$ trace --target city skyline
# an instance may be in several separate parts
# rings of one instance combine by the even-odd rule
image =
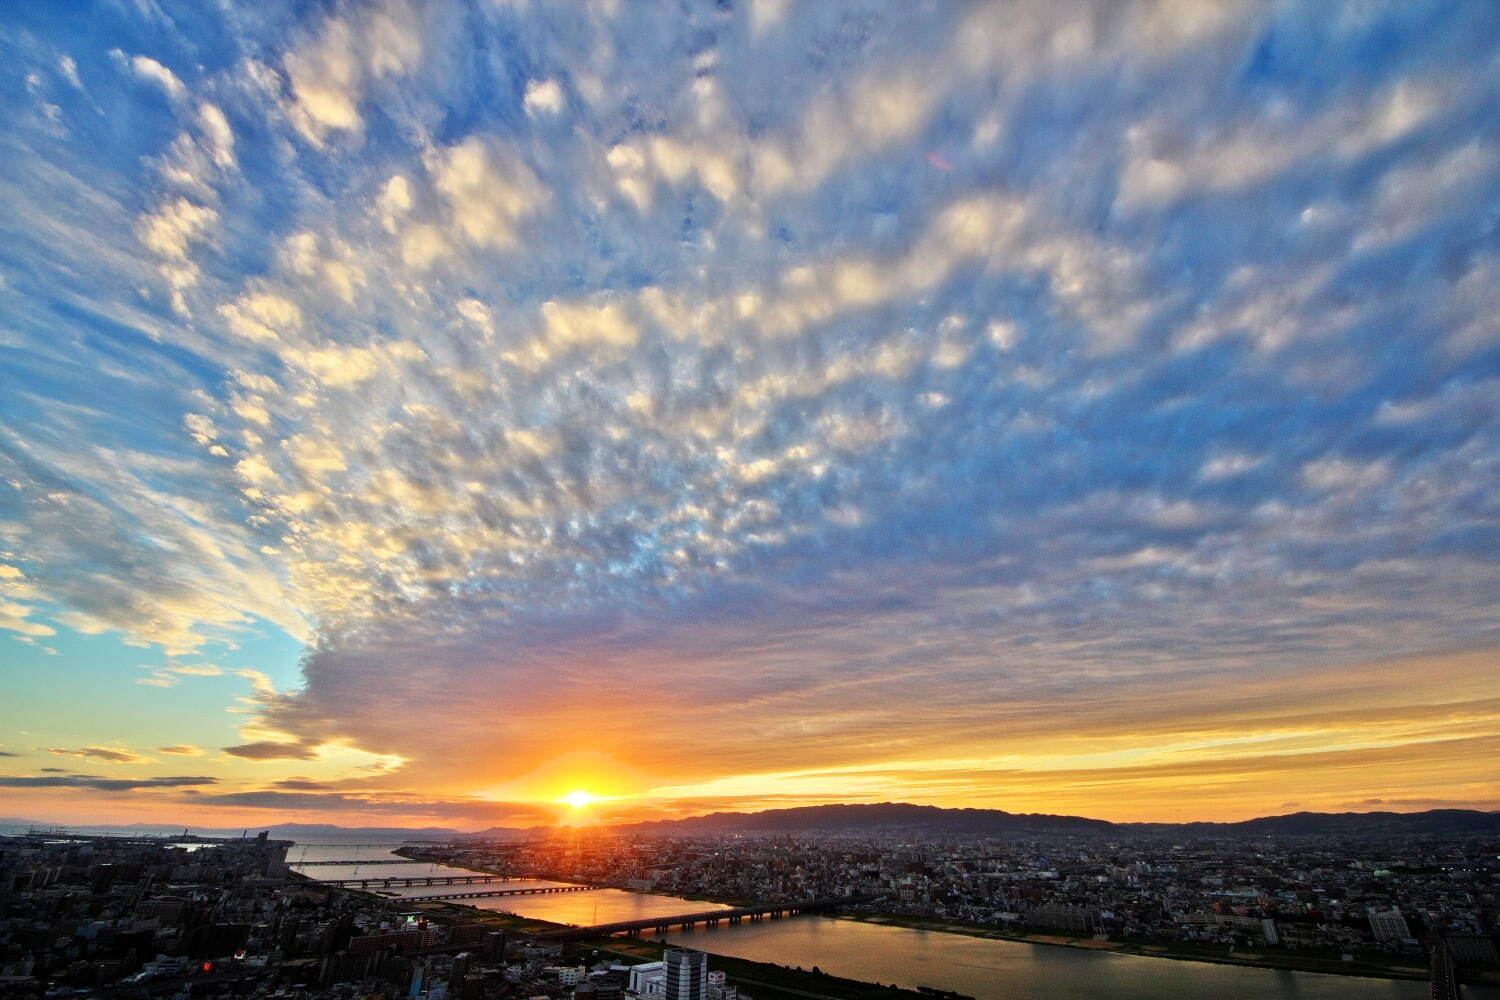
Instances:
[[[900,801],[1137,821],[1236,820],[1295,811],[1500,809],[1500,85],[1500,9],[1484,2],[1285,6],[1177,1],[1090,4],[692,3],[682,5],[367,1],[246,7],[100,1],[73,9],[19,4],[0,25],[0,621],[0,815],[59,822],[456,827],[626,821],[818,803]]]

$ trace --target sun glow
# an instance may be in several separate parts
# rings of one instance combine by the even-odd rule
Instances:
[[[569,806],[574,809],[582,809],[600,800],[600,797],[579,788],[561,797],[558,801]]]

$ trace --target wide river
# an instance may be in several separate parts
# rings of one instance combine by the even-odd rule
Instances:
[[[1113,1000],[1229,1000],[1239,997],[1296,1000],[1426,1000],[1428,984],[1235,967],[994,940],[816,916],[670,933],[667,940],[723,955],[808,969],[815,966],[832,975],[909,987],[926,986],[952,990],[984,1000],[1091,997]],[[606,889],[584,892],[469,900],[470,905],[561,923],[583,925],[715,909],[717,904]],[[462,874],[465,870],[427,864],[359,866],[360,861],[394,858],[389,847],[300,843],[289,851],[288,862],[347,859],[350,865],[318,865],[304,870],[312,878]],[[465,890],[461,885],[391,890],[398,895],[432,895]],[[1500,989],[1468,987],[1463,995],[1472,1000],[1500,1000]],[[528,881],[503,883],[506,888],[565,883]]]

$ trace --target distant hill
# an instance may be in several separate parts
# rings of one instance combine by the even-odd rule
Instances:
[[[1465,810],[1433,810],[1415,813],[1374,812],[1337,814],[1304,812],[1231,823],[1117,823],[1069,815],[1019,814],[993,809],[949,809],[900,803],[862,805],[830,805],[776,809],[753,813],[717,813],[675,820],[618,825],[612,829],[627,833],[686,834],[725,832],[762,833],[875,833],[906,832],[939,835],[978,836],[1026,835],[1047,833],[1090,834],[1117,833],[1243,837],[1320,835],[1325,836],[1417,836],[1500,832],[1500,813]]]
[[[1236,823],[1126,824],[1128,828],[1147,829],[1159,827],[1165,832],[1179,832],[1206,835],[1227,834],[1245,836],[1277,835],[1282,836],[1309,835],[1336,836],[1414,836],[1500,833],[1500,812],[1452,809],[1437,809],[1420,812],[1402,813],[1386,811],[1332,813],[1302,812],[1253,819]]]
[[[721,812],[693,818],[620,825],[613,828],[625,832],[659,833],[732,832],[776,833],[857,831],[862,832],[915,832],[976,836],[1049,832],[1100,833],[1114,829],[1114,825],[1106,821],[1063,815],[1009,813],[1003,810],[970,808],[952,809],[903,803],[880,803],[797,807],[750,813]]]
[[[1300,812],[1231,823],[1115,823],[1080,816],[1008,812],[996,809],[948,808],[901,803],[810,805],[748,813],[720,812],[688,818],[613,825],[605,829],[624,834],[691,835],[714,833],[795,834],[809,833],[902,834],[971,837],[994,836],[1148,834],[1182,836],[1250,838],[1268,836],[1414,836],[1500,834],[1500,812],[1442,809],[1411,813],[1380,811],[1361,813]],[[404,840],[517,839],[546,834],[550,827],[496,827],[468,832],[448,828],[346,827],[324,824],[281,824],[249,828],[251,834],[267,828],[273,837],[307,843],[349,841],[353,838],[392,843]],[[128,826],[71,826],[77,832],[170,835],[182,832],[183,826],[139,824]],[[6,816],[0,819],[0,834],[53,824]],[[242,828],[189,827],[191,833],[207,836],[236,836]]]

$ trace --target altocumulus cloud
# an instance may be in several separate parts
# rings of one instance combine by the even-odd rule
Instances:
[[[72,41],[41,19],[14,49],[46,93],[5,116],[0,145],[15,169],[3,228],[19,382],[0,440],[0,530],[21,557],[3,619],[24,633],[43,616],[188,652],[269,624],[310,641],[303,691],[258,693],[259,725],[280,736],[225,749],[248,760],[306,759],[332,740],[408,758],[412,773],[477,774],[563,747],[570,710],[612,707],[676,780],[757,767],[765,740],[808,757],[914,754],[969,739],[1022,704],[1039,713],[1115,692],[1495,640],[1500,361],[1500,147],[1496,144],[1500,11],[1487,2],[1291,7],[1165,3],[787,6],[777,17],[705,3],[667,21],[650,6],[512,8],[390,2],[284,18],[230,19],[207,41],[186,15],[150,27],[110,12],[96,30],[116,40],[69,52],[85,92],[59,76],[56,48]],[[752,723],[757,745],[646,723],[666,696],[715,733]],[[279,790],[255,802],[309,805],[328,796]],[[127,106],[141,127],[108,125]]]

